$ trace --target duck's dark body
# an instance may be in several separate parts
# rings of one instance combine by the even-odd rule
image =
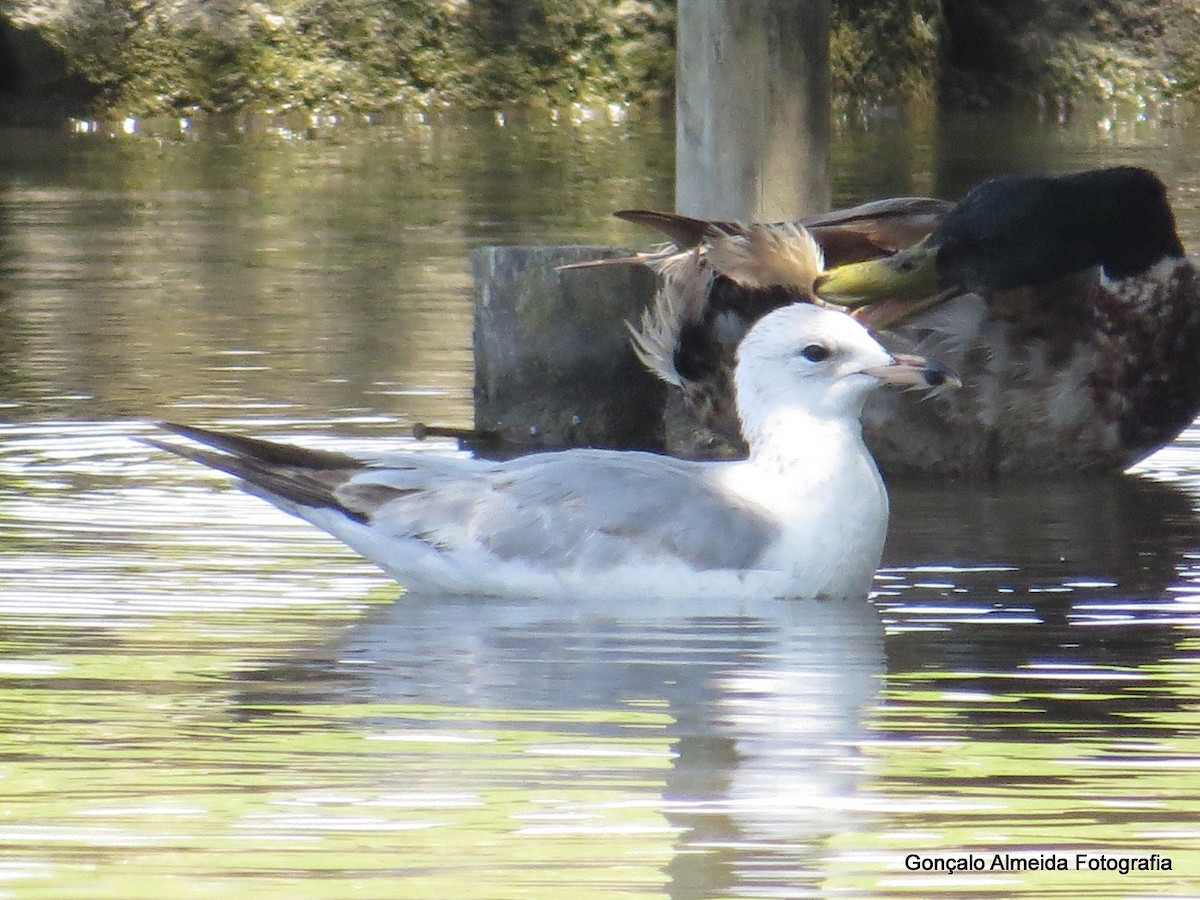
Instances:
[[[1200,296],[1196,269],[1183,259],[1164,264],[1162,290],[1131,278],[1070,296],[1090,301],[1048,314],[1004,315],[982,305],[976,295],[960,297],[883,335],[885,345],[943,347],[941,358],[959,373],[965,387],[921,403],[901,396],[870,404],[863,421],[868,441],[884,469],[894,472],[942,473],[968,477],[1109,472],[1123,470],[1175,438],[1193,420],[1200,405],[1200,310],[1193,305],[1163,302],[1172,293]],[[948,315],[955,305],[980,304],[977,326],[964,328],[956,349],[950,349],[944,336],[923,329],[922,321]],[[1052,302],[1045,289],[1027,292]]]

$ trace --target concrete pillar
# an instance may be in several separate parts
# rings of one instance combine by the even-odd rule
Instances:
[[[830,18],[830,0],[677,0],[676,212],[703,218],[780,221],[830,208],[829,162],[830,112],[828,69]]]
[[[636,321],[653,296],[654,277],[644,266],[628,265],[557,271],[558,266],[587,260],[628,255],[628,251],[578,246],[483,247],[472,252],[475,286],[475,423],[477,431],[494,433],[512,450],[581,446],[658,450],[663,448],[663,410],[667,388],[634,357],[624,321]]]

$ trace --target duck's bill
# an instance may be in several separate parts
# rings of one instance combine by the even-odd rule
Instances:
[[[958,388],[962,386],[962,382],[952,371],[938,363],[930,361],[918,356],[903,354],[895,354],[891,363],[862,370],[864,374],[876,378],[885,385],[905,389],[927,389],[943,387]]]
[[[889,257],[839,266],[820,275],[814,282],[815,292],[822,300],[845,307],[856,308],[886,302],[898,304],[925,301],[939,291],[936,267],[936,250],[922,243]]]
[[[884,331],[913,317],[921,312],[942,302],[955,294],[954,290],[948,290],[916,300],[885,300],[864,305],[850,311],[849,315],[870,331]]]

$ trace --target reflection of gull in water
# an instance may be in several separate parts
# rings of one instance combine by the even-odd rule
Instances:
[[[474,593],[578,596],[626,593],[683,596],[709,595],[864,596],[878,562],[886,528],[888,499],[876,468],[862,442],[858,417],[868,392],[877,385],[932,386],[946,382],[946,373],[912,357],[894,358],[846,314],[799,304],[779,310],[758,322],[742,343],[736,381],[739,413],[752,451],[749,459],[735,462],[692,462],[639,452],[576,450],[536,455],[500,463],[412,454],[349,454],[308,450],[183,426],[166,427],[221,452],[163,444],[155,445],[237,476],[250,491],[328,531],[414,589]]]
[[[882,626],[871,604],[758,598],[646,602],[636,597],[572,605],[530,599],[412,595],[384,606],[326,644],[298,649],[293,671],[245,681],[241,701],[247,715],[263,715],[296,701],[297,691],[316,707],[353,700],[404,752],[429,754],[417,769],[405,768],[404,791],[439,791],[448,781],[467,793],[482,783],[481,803],[496,803],[496,828],[513,812],[496,799],[497,767],[466,768],[450,742],[419,751],[405,737],[500,728],[572,735],[592,753],[557,760],[561,782],[593,785],[581,796],[560,800],[563,828],[579,820],[582,834],[602,820],[620,828],[620,810],[595,805],[594,792],[612,777],[630,803],[659,809],[676,835],[669,869],[675,897],[772,895],[793,896],[822,882],[829,837],[869,825],[872,816],[857,798],[870,763],[858,750],[869,735],[865,721],[876,702],[885,666]],[[672,752],[668,769],[659,756],[647,757],[646,769],[632,768],[628,741],[662,737]],[[548,864],[538,831],[513,818],[513,831],[529,830],[526,865]],[[542,795],[545,775],[540,765],[503,786]],[[656,725],[641,717],[648,709],[657,715]],[[605,748],[620,762],[611,770]]]

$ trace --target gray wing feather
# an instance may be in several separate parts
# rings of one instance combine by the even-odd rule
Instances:
[[[370,524],[401,536],[413,536],[450,551],[484,550],[505,561],[526,559],[535,564],[603,569],[618,564],[671,557],[700,570],[752,568],[777,535],[777,527],[759,509],[722,490],[709,476],[709,466],[646,453],[576,450],[530,456],[500,464],[460,459],[415,459],[410,456],[391,462],[389,467],[365,469],[338,491],[360,507],[367,497],[375,500]]]

